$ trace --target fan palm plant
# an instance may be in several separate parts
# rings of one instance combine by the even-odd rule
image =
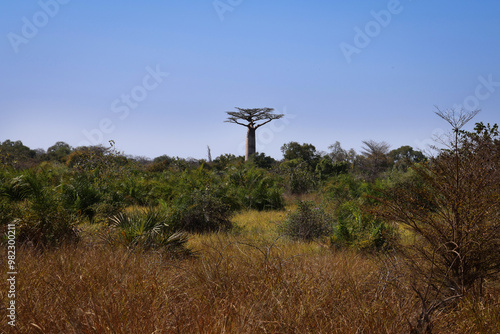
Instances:
[[[168,217],[162,210],[152,207],[145,209],[136,209],[132,211],[119,213],[110,219],[110,229],[106,235],[106,241],[112,245],[119,244],[132,249],[151,250],[162,249],[167,250],[170,254],[183,256],[192,254],[190,250],[186,248],[188,237],[187,233],[178,231],[176,232],[171,229],[168,224]]]

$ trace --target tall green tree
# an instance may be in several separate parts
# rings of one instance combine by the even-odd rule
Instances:
[[[426,160],[426,156],[420,151],[414,149],[410,146],[406,145],[407,146],[402,146],[389,152],[389,157],[394,165],[395,168],[405,171],[415,163],[422,162]]]
[[[47,155],[49,159],[49,160],[60,161],[66,157],[70,155],[73,150],[71,146],[65,142],[59,141],[52,146],[47,149]]]
[[[305,143],[301,144],[297,142],[293,141],[283,145],[281,148],[283,155],[286,160],[299,160],[303,161],[314,171],[320,159],[320,154],[316,150],[315,145]]]
[[[2,143],[0,141],[0,164],[3,164],[13,166],[17,168],[23,168],[30,164],[36,156],[37,152],[33,150],[26,146],[19,140],[14,142],[10,140],[7,140]]]

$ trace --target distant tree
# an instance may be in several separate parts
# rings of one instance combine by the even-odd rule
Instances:
[[[148,164],[147,165],[146,170],[150,172],[162,172],[166,170],[175,162],[175,158],[173,158],[167,155],[163,155],[153,159],[152,163]]]
[[[57,161],[61,161],[70,155],[73,150],[73,148],[68,144],[64,142],[60,141],[58,142],[57,142],[52,146],[47,149],[47,156],[48,160]]]
[[[362,153],[364,156],[371,157],[385,158],[385,156],[388,152],[390,145],[385,142],[378,142],[371,140],[367,140],[369,141],[363,141],[364,147],[361,149],[363,149]]]
[[[287,192],[291,194],[304,194],[309,192],[315,189],[317,185],[317,180],[313,172],[314,172],[308,164],[300,158],[296,159],[288,160],[286,159],[281,162],[278,169],[279,173],[284,179],[284,185]]]
[[[46,151],[42,148],[36,148],[35,151],[36,156],[39,157],[47,153],[47,151]]]
[[[68,157],[66,161],[66,165],[70,167],[85,170],[93,170],[97,168],[106,166],[109,159],[105,159],[109,150],[101,145],[100,145],[98,146],[87,146],[77,147]]]
[[[415,163],[426,161],[426,157],[421,151],[415,150],[410,146],[402,146],[397,149],[390,151],[388,155],[393,163],[395,168],[402,170],[406,170]]]
[[[273,165],[276,164],[276,160],[273,158],[269,156],[267,156],[263,153],[255,153],[251,158],[250,160],[258,167],[268,169],[272,168]]]
[[[208,163],[212,163],[212,159],[211,150],[209,146],[207,144],[207,153]]]
[[[256,153],[256,138],[255,134],[257,129],[273,120],[282,118],[285,114],[273,114],[274,109],[270,108],[255,108],[251,109],[235,108],[239,110],[236,112],[226,112],[229,116],[225,122],[233,123],[247,127],[248,131],[247,132],[246,146],[245,161],[249,161],[248,160],[250,156]],[[260,121],[264,121],[259,124],[256,123]]]
[[[357,162],[357,167],[361,173],[365,175],[369,181],[373,181],[383,172],[389,167],[389,159],[388,154],[390,145],[385,142],[378,142],[371,140],[367,141],[363,141],[364,146],[362,148],[362,152],[361,156],[358,156]]]
[[[223,154],[213,159],[214,167],[219,170],[222,170],[232,165],[234,166],[238,166],[243,165],[245,161],[243,156],[236,156],[233,154]]]
[[[283,155],[286,160],[299,160],[303,161],[310,167],[313,172],[320,159],[320,154],[316,150],[315,146],[311,144],[304,143],[303,145],[293,141],[283,145],[281,148]]]
[[[328,155],[332,160],[334,162],[347,162],[352,164],[355,160],[356,156],[356,153],[353,148],[348,151],[342,148],[340,143],[341,142],[337,141],[336,142],[328,147],[330,149],[330,153],[328,153]]]
[[[0,163],[12,166],[16,168],[24,168],[34,163],[34,159],[37,154],[35,150],[33,150],[26,146],[19,140],[14,142],[10,140],[7,140],[0,144]]]
[[[138,164],[143,166],[148,165],[152,163],[152,161],[149,157],[143,156],[127,156],[127,160],[129,160],[137,162]]]
[[[316,166],[316,173],[320,180],[324,180],[331,176],[336,175],[347,173],[349,169],[349,163],[345,161],[334,162],[328,157],[323,157]]]
[[[2,148],[3,152],[6,152],[11,154],[18,158],[33,158],[36,154],[36,152],[23,144],[20,140],[13,142],[9,140],[5,140],[0,146]]]
[[[166,161],[169,162],[169,163],[174,161],[176,159],[167,155],[162,155],[153,159],[154,164],[155,163],[162,162]]]

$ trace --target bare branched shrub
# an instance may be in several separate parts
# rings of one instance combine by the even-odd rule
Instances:
[[[414,277],[412,288],[420,299],[422,308],[415,330],[420,333],[430,332],[431,316],[436,310],[469,293],[481,294],[483,280],[494,277],[500,270],[500,188],[500,139],[497,125],[489,126],[477,123],[474,133],[464,131],[460,128],[478,112],[467,114],[448,111],[437,113],[453,126],[454,136],[447,149],[442,150],[438,156],[415,167],[416,178],[398,185],[384,193],[383,215],[390,220],[397,222],[411,233],[399,246],[399,252],[404,258]]]

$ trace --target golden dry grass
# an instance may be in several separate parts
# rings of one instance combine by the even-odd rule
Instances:
[[[41,253],[28,249],[20,249],[18,256],[19,268],[17,294],[17,332],[22,333],[284,333],[406,333],[418,310],[416,300],[402,279],[394,281],[373,257],[353,252],[335,252],[318,243],[308,244],[277,238],[273,228],[283,218],[284,212],[250,212],[235,215],[235,220],[242,230],[236,234],[194,235],[189,245],[199,253],[196,258],[184,260],[171,260],[158,253],[137,253],[84,242],[79,245]],[[489,286],[487,295],[482,301],[465,299],[454,310],[437,314],[433,328],[436,333],[499,333],[500,327],[499,295],[500,287]],[[5,318],[0,323],[0,332],[10,333]],[[6,300],[4,280],[0,287],[0,300]]]

